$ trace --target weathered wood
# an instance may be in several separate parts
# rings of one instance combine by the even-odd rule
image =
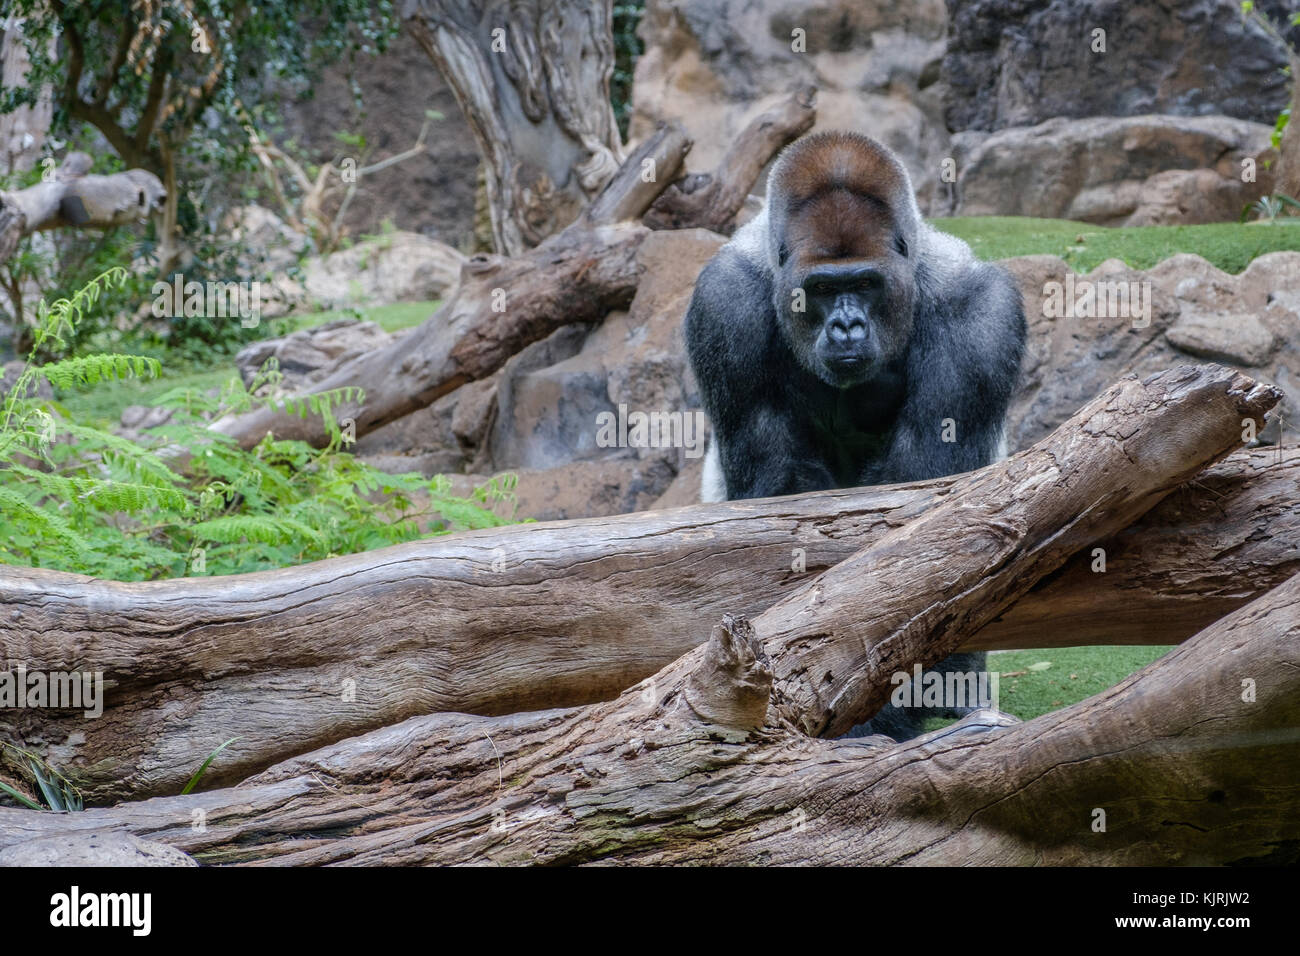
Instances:
[[[429,404],[463,384],[490,375],[523,347],[543,338],[563,325],[602,320],[609,311],[629,305],[641,274],[636,254],[649,229],[636,222],[679,169],[690,143],[678,125],[663,126],[609,182],[586,215],[539,246],[515,258],[477,254],[463,265],[456,293],[431,318],[385,347],[343,363],[310,390],[317,393],[350,386],[365,389],[364,403],[346,403],[336,409],[337,418],[353,421],[356,438]],[[266,405],[248,413],[214,421],[212,429],[236,438],[244,448],[254,447],[267,433],[324,446],[331,436],[319,415],[303,418]],[[641,177],[642,159],[650,160],[663,177],[647,182]]]
[[[1087,864],[1126,865],[1283,862],[1300,835],[1300,736],[1300,576],[1296,576],[1119,685],[1071,707],[1013,726],[985,711],[909,743],[815,739],[795,729],[815,724],[819,704],[786,720],[779,690],[761,727],[752,702],[770,691],[791,654],[808,659],[808,645],[762,637],[763,623],[726,619],[708,642],[613,701],[578,709],[486,718],[449,714],[421,717],[282,763],[237,788],[64,815],[0,808],[0,849],[53,835],[116,828],[175,846],[212,863],[340,864],[555,863]],[[1113,478],[1128,501],[1143,501],[1174,475],[1122,456]],[[1173,429],[1182,440],[1171,456],[1212,455],[1218,432],[1207,419],[1203,428]],[[1078,517],[1104,523],[1123,519],[1114,495]],[[852,614],[852,596],[846,587],[826,587],[824,609]],[[905,640],[896,647],[901,668],[940,653]],[[985,580],[1012,580],[1025,570],[1014,559],[982,570]],[[979,574],[984,555],[953,550],[944,563]],[[941,589],[911,595],[914,618],[948,593]],[[963,499],[982,500],[972,482],[954,493],[947,507],[961,518]],[[1058,478],[1081,480],[1079,448],[1068,452]],[[1117,440],[1135,451],[1144,444],[1138,432]],[[1024,459],[988,470],[1020,474]],[[952,627],[970,627],[974,616],[957,614]],[[912,575],[895,560],[899,585]],[[960,603],[972,605],[982,597],[971,589]],[[841,567],[873,569],[855,557]]]
[[[622,162],[622,148],[609,94],[614,57],[610,0],[490,0],[408,0],[403,10],[404,21],[451,88],[472,131],[487,171],[486,185],[496,252],[516,257],[575,221],[611,178]]]
[[[816,118],[814,106],[816,87],[808,86],[795,91],[789,98],[763,113],[742,130],[714,172],[688,175],[677,181],[659,197],[644,218],[645,223],[655,229],[707,228],[720,233],[730,233],[733,220],[744,204],[763,169],[784,146],[812,128]]]
[[[1264,415],[1280,398],[1279,390],[1218,366],[1182,366],[1144,380],[1128,377],[1086,405],[1068,424],[1031,448],[975,473],[944,501],[833,568],[755,619],[754,625],[775,665],[773,701],[778,712],[811,735],[839,736],[875,714],[887,700],[900,660],[930,665],[940,662],[1039,580],[1087,544],[1125,528],[1175,488],[1243,443],[1243,421],[1262,428]]]
[[[84,153],[74,152],[68,155],[53,179],[21,190],[0,193],[0,263],[9,260],[22,237],[35,232],[71,226],[102,229],[143,220],[160,208],[166,195],[162,183],[154,174],[142,169],[133,169],[110,175],[89,174],[92,159]]]
[[[34,742],[75,772],[94,800],[176,792],[210,750],[233,735],[241,742],[212,773],[214,782],[237,779],[280,759],[420,713],[449,710],[486,714],[580,704],[609,698],[677,658],[704,636],[695,625],[730,612],[756,616],[808,580],[947,497],[961,477],[913,485],[711,505],[606,518],[527,525],[443,537],[273,572],[133,584],[106,582],[51,571],[0,567],[0,662],[23,662],[32,670],[100,670],[110,684],[107,710],[99,721],[48,711],[0,712],[0,736]],[[1300,447],[1237,453],[1182,487],[1131,527],[1106,541],[1107,571],[1096,574],[1089,546],[964,644],[963,649],[1179,642],[1300,570]],[[161,712],[168,712],[168,732],[158,733]],[[355,686],[355,702],[341,700]]]

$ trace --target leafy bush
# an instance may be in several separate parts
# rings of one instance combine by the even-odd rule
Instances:
[[[275,384],[279,371],[268,367],[250,393],[235,376],[216,397],[191,389],[175,389],[157,403],[172,410],[170,420],[137,441],[73,419],[56,400],[38,395],[43,383],[59,388],[89,388],[110,380],[159,375],[162,366],[155,358],[103,353],[39,364],[36,355],[59,351],[100,296],[127,281],[127,270],[115,267],[67,298],[40,305],[34,346],[22,373],[0,403],[0,562],[84,573],[122,581],[196,574],[224,574],[280,567],[373,548],[457,529],[496,526],[507,522],[488,509],[495,503],[513,500],[514,476],[493,479],[468,498],[451,495],[447,478],[388,474],[372,469],[342,449],[343,435],[332,411],[345,401],[360,399],[359,389],[340,389],[293,402],[290,412],[323,415],[333,439],[320,451],[301,442],[266,439],[249,451],[207,428],[212,417],[245,411],[266,400],[254,397],[261,384]]]

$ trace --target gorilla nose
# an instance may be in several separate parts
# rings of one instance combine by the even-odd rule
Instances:
[[[827,336],[831,343],[839,348],[855,347],[866,339],[867,334],[866,323],[862,318],[844,318],[836,317],[831,320],[827,329]]]

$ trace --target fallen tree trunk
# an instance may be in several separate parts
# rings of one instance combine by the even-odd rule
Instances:
[[[74,152],[68,155],[53,179],[21,190],[0,193],[0,262],[9,261],[22,237],[34,232],[65,227],[95,228],[102,229],[143,220],[161,207],[165,194],[163,184],[154,174],[142,169],[134,169],[110,175],[90,175],[91,159],[86,153]]]
[[[629,158],[601,195],[578,221],[518,258],[478,255],[464,263],[456,293],[428,320],[383,348],[343,363],[311,389],[316,393],[355,386],[365,390],[364,403],[346,402],[335,410],[339,420],[352,419],[357,437],[425,406],[465,383],[490,375],[522,348],[549,335],[562,325],[596,321],[631,302],[640,273],[635,257],[648,228],[635,222],[678,171],[691,144],[679,126],[664,126]],[[303,418],[275,406],[263,406],[251,412],[218,420],[211,427],[250,449],[268,433],[323,446],[330,438],[326,424],[320,417]],[[650,163],[668,179],[648,182],[641,176],[642,162]]]
[[[61,833],[122,827],[217,862],[397,864],[641,862],[784,863],[1223,863],[1270,857],[1300,836],[1300,779],[1293,770],[1300,743],[1300,578],[1293,579],[1117,687],[1073,707],[1013,728],[987,713],[909,743],[813,740],[803,732],[827,729],[889,691],[888,671],[940,658],[1066,552],[1070,539],[1115,529],[1239,439],[1239,419],[1261,417],[1276,393],[1222,369],[1183,369],[1114,387],[1041,445],[964,482],[918,521],[895,530],[750,623],[727,616],[708,641],[616,700],[579,709],[489,719],[447,714],[415,719],[280,765],[232,790],[60,816],[0,809],[0,847]],[[950,548],[928,565],[926,540],[944,527],[975,548]],[[887,603],[879,617],[861,615],[862,585],[874,585]],[[848,681],[823,669],[857,662],[866,679]],[[1242,694],[1242,676],[1260,675],[1254,694]]]
[[[93,722],[55,711],[0,711],[0,737],[25,741],[70,768],[95,801],[176,792],[211,749],[232,736],[241,740],[211,773],[215,782],[236,780],[287,757],[424,712],[447,711],[493,714],[587,703],[611,697],[677,658],[703,637],[692,625],[730,611],[755,616],[808,580],[946,498],[963,477],[903,486],[711,505],[598,519],[527,525],[449,536],[274,572],[132,584],[105,582],[52,571],[0,567],[0,659],[36,670],[102,670],[111,688],[105,716]],[[962,645],[963,649],[1177,643],[1300,571],[1300,448],[1242,451],[1197,477],[1117,536],[1099,543],[1107,552],[1106,572],[1095,572],[1092,548],[1085,549]]]
[[[58,572],[16,568],[0,570],[0,659],[24,662],[29,670],[102,671],[110,689],[105,714],[95,721],[51,710],[0,711],[0,733],[58,759],[95,801],[177,791],[209,751],[232,736],[241,742],[212,772],[213,782],[236,780],[288,756],[422,713],[448,710],[494,714],[606,700],[678,657],[702,638],[693,624],[729,611],[755,615],[823,570],[949,497],[966,477],[908,486],[702,506],[657,513],[523,526],[444,537],[274,572],[133,584],[102,582]],[[1006,615],[1028,646],[1077,643],[1076,628],[1106,642],[1171,643],[1289,576],[1300,562],[1294,544],[1300,513],[1293,491],[1300,464],[1267,467],[1258,451],[1215,468],[1130,532],[1103,576],[1091,572],[1091,556],[1050,583],[1080,595],[1104,585],[1123,595],[1128,630],[1091,628],[1070,619],[1078,611],[1054,592],[1021,600],[1032,610]],[[1005,646],[996,621],[966,646]],[[1162,593],[1171,574],[1182,580],[1175,599]],[[170,715],[160,734],[158,714]]]

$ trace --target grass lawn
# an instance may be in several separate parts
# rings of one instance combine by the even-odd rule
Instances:
[[[1119,258],[1135,269],[1147,269],[1177,253],[1196,253],[1226,272],[1238,274],[1256,257],[1272,251],[1300,250],[1300,217],[1284,218],[1272,223],[1249,224],[1219,223],[1206,225],[1111,228],[1079,222],[1018,217],[970,217],[932,220],[935,227],[968,242],[977,256],[986,261],[1031,254],[1050,254],[1062,257],[1077,272],[1089,271],[1108,258]]]
[[[1000,674],[1000,709],[1025,720],[1082,700],[1116,684],[1125,677],[1162,656],[1172,648],[1165,646],[1096,646],[1075,648],[990,652],[987,666]]]
[[[119,420],[123,409],[130,405],[153,405],[159,397],[177,388],[191,388],[201,391],[220,387],[237,374],[231,354],[217,354],[210,363],[181,362],[163,357],[163,373],[160,378],[143,380],[130,379],[104,384],[91,389],[68,391],[61,394],[58,399],[76,418],[101,425],[111,424]],[[435,301],[397,304],[361,310],[363,318],[375,322],[389,333],[419,325],[434,312],[440,303]],[[273,338],[330,321],[355,315],[354,311],[340,310],[290,316],[265,323],[266,338]]]

